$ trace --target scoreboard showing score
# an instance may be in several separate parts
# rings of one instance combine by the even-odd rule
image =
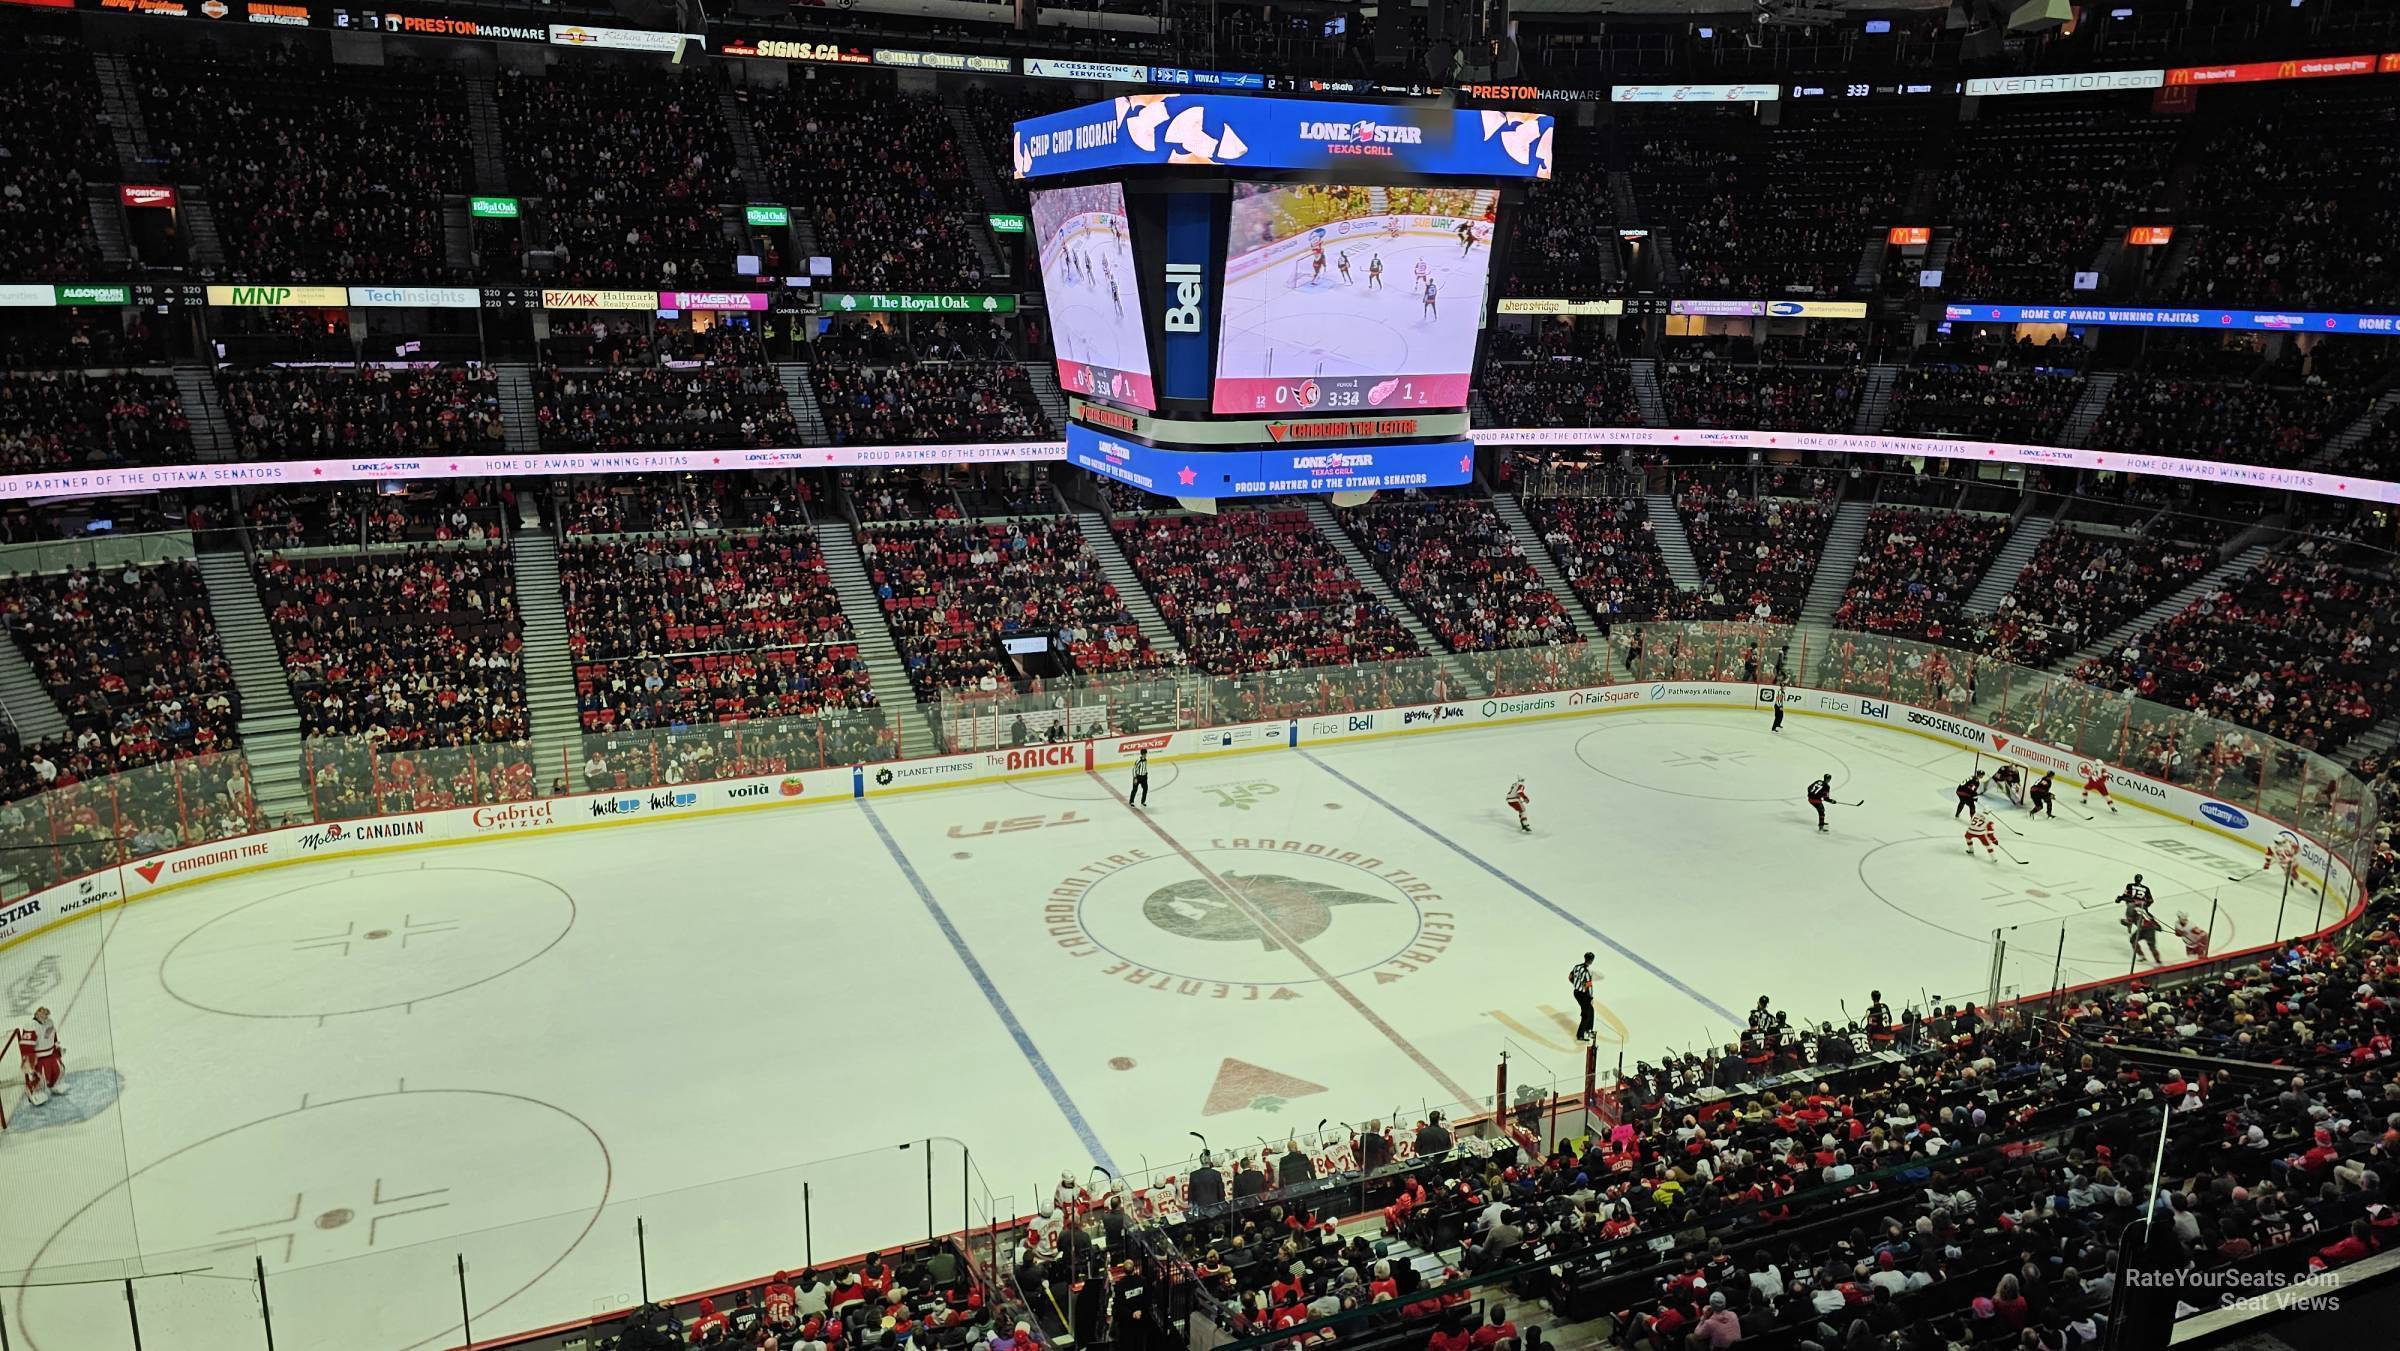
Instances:
[[[1059,383],[1061,389],[1151,412],[1157,405],[1123,185],[1115,181],[1032,192],[1031,209],[1047,307],[1051,313]]]
[[[1479,340],[1492,310],[1490,272],[1529,185],[1552,176],[1553,119],[1504,108],[1447,108],[1173,92],[1129,95],[1016,122],[1012,146],[1014,175],[1030,189],[1031,238],[1062,392],[1072,396],[1066,439],[1068,463],[1146,492],[1189,501],[1298,492],[1350,497],[1469,482],[1476,461],[1464,411]]]
[[[1490,188],[1235,182],[1224,265],[1219,350],[1211,407],[1218,413],[1269,413],[1453,407],[1465,404],[1485,297],[1499,194]]]

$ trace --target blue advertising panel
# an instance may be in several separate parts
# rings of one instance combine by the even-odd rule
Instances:
[[[1975,302],[1947,303],[1944,318],[1952,322],[2017,323],[2147,327],[2236,331],[2304,331],[2400,335],[2400,314],[2388,314],[2164,307],[2120,307],[2064,305],[1998,305]]]
[[[1213,238],[1213,199],[1198,193],[1179,193],[1165,199],[1165,292],[1163,302],[1163,358],[1161,392],[1172,398],[1197,400],[1209,397],[1211,317],[1222,306]]]
[[[1195,70],[1155,66],[1150,68],[1150,82],[1154,84],[1202,88],[1263,91],[1268,85],[1264,74]]]
[[[1016,123],[1013,148],[1014,176],[1023,179],[1130,166],[1177,164],[1247,169],[1331,170],[1373,166],[1408,172],[1545,179],[1551,175],[1553,122],[1548,115],[1510,110],[1466,110],[1164,93],[1133,95]]]
[[[1104,476],[1162,496],[1209,498],[1453,486],[1471,481],[1473,446],[1470,441],[1384,442],[1224,451],[1155,448],[1069,422],[1066,439],[1068,462]]]

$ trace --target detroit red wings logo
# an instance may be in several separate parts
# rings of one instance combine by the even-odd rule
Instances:
[[[1394,904],[1391,900],[1340,887],[1276,874],[1245,875],[1229,872],[1220,875],[1226,886],[1241,897],[1239,905],[1208,879],[1190,879],[1157,889],[1143,903],[1143,915],[1154,926],[1176,936],[1212,942],[1256,942],[1268,949],[1306,944],[1331,928],[1335,907]]]

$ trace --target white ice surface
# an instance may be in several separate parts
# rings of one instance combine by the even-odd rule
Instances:
[[[2026,864],[1967,855],[1949,792],[1972,758],[1905,734],[1800,716],[1772,735],[1764,715],[1664,710],[1162,764],[1146,819],[1117,802],[1114,784],[1076,775],[689,821],[492,842],[271,871],[169,894],[0,953],[0,990],[59,1010],[78,1119],[14,1116],[0,1149],[0,1282],[146,1253],[152,1270],[265,1258],[279,1347],[403,1348],[456,1337],[455,1255],[466,1252],[478,1338],[618,1307],[639,1288],[632,1225],[645,1221],[653,1293],[676,1293],[923,1235],[926,1138],[961,1140],[1002,1213],[1031,1210],[1064,1170],[1159,1167],[1190,1153],[1195,1128],[1222,1147],[1489,1094],[1502,1050],[1516,1082],[1582,1076],[1561,1017],[1567,967],[1597,949],[1604,1065],[1723,1038],[1759,993],[1808,1021],[1859,1009],[1872,986],[1897,1005],[1984,997],[1994,928],[2012,924],[2009,993],[2045,990],[2062,931],[2068,981],[2124,972],[2126,952],[2109,900],[2137,870],[2159,891],[2161,915],[2217,913],[2220,948],[2267,937],[2281,889],[2228,841],[2136,809],[2036,821],[2004,811],[2001,842]],[[120,1290],[80,1285],[0,1297],[15,1346],[54,1351],[122,1345]],[[146,1330],[186,1317],[249,1347],[222,1283],[148,1283]],[[938,1229],[962,1227],[957,1147],[936,1144]],[[1799,799],[1804,782],[1829,769],[1844,800],[1823,836]],[[1520,774],[1532,790],[1534,832],[1518,834],[1500,798]],[[2287,932],[2314,918],[2314,897],[2295,895]],[[1268,916],[1288,942],[1263,941],[1249,915]]]

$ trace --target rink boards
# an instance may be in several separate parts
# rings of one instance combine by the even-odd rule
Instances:
[[[1157,762],[1294,749],[1304,745],[1467,730],[1496,724],[1591,716],[1632,709],[1708,708],[1764,714],[1777,697],[1773,686],[1657,681],[1077,741],[856,766],[292,826],[186,847],[85,875],[0,905],[0,949],[127,902],[262,869],[520,835],[627,826],[858,799],[966,784],[1123,770],[1145,751]],[[2344,901],[2345,912],[2326,932],[2348,925],[2362,903],[2352,866],[2305,832],[2258,812],[2112,765],[2104,766],[2118,800],[2263,852],[2287,835],[2299,842],[2302,870]],[[1958,717],[1905,703],[1837,692],[1787,686],[1782,697],[1788,713],[1878,726],[2079,778],[2099,761]]]

